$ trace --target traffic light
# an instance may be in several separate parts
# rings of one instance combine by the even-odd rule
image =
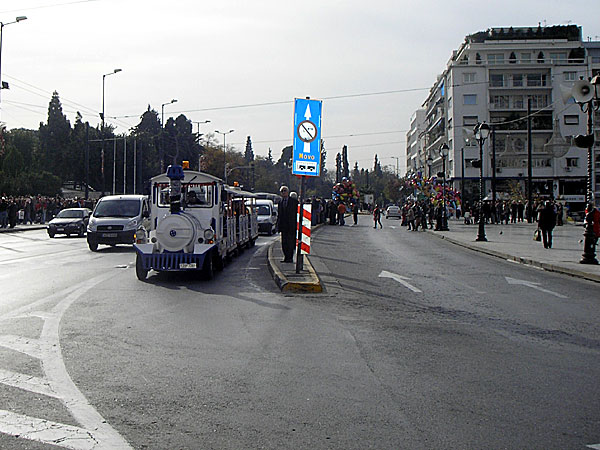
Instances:
[[[481,160],[473,160],[471,163],[472,167],[476,168],[480,168],[481,166]]]

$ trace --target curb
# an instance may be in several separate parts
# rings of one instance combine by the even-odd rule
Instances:
[[[278,241],[274,241],[268,248],[267,256],[269,269],[276,284],[282,292],[320,293],[324,291],[323,290],[320,280],[308,258],[307,255],[304,255],[304,267],[309,273],[308,275],[309,281],[290,281],[283,272],[280,271],[275,262],[275,259],[272,247],[278,243]]]
[[[433,232],[428,230],[428,233],[445,240],[453,244],[495,257],[542,269],[547,271],[559,273],[600,283],[600,275],[592,274],[582,271],[565,267],[550,263],[545,263],[534,260],[530,258],[526,258],[515,256],[505,253],[483,248],[439,234]]]
[[[47,225],[36,225],[38,226],[33,226],[25,228],[19,227],[21,226],[17,226],[14,228],[4,228],[0,229],[0,234],[5,233],[11,233],[28,231],[37,230],[47,229]]]

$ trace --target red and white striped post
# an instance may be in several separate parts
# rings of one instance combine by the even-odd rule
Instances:
[[[298,205],[298,212],[297,229],[301,228],[301,239],[300,246],[301,254],[310,254],[311,223],[311,214],[312,204],[304,204],[302,205]],[[300,219],[300,210],[301,206],[303,207],[302,212],[302,216]],[[298,245],[298,239],[296,239],[296,245]]]

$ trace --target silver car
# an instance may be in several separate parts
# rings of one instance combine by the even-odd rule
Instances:
[[[399,207],[395,205],[390,205],[387,209],[385,213],[386,220],[387,219],[394,217],[400,219],[401,217],[401,211]]]

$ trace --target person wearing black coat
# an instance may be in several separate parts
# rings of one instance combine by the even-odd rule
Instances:
[[[294,251],[296,247],[297,219],[298,200],[289,196],[289,190],[287,186],[281,186],[280,191],[282,199],[278,207],[277,229],[281,232],[281,241],[284,258],[283,263],[292,263]]]
[[[538,217],[538,226],[542,233],[543,243],[545,248],[552,248],[552,231],[556,224],[556,213],[554,207],[550,201],[546,201],[544,207],[539,210]]]

